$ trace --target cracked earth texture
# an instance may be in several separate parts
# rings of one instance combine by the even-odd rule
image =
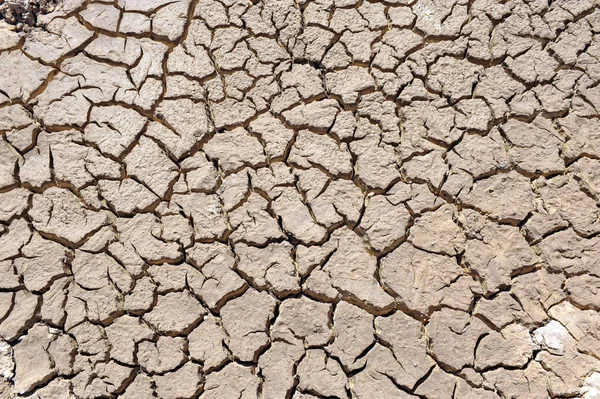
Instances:
[[[0,398],[40,399],[103,398],[142,399],[317,399],[489,399],[600,398],[600,8],[594,0],[66,0],[34,19],[3,18],[0,31]]]

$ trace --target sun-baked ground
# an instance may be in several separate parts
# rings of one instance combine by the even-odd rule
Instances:
[[[114,0],[13,1],[0,5],[0,398],[261,399],[491,399],[600,398],[600,10],[595,0]]]

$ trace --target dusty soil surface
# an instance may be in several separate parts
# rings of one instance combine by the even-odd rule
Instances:
[[[51,12],[36,15],[28,32],[0,20],[0,398],[245,399],[489,399],[600,398],[600,8],[594,0],[255,0],[65,0]]]

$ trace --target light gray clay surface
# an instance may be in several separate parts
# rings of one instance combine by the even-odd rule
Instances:
[[[600,399],[600,4],[595,0],[0,0],[0,399]]]

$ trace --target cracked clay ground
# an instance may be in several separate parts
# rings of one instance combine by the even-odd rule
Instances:
[[[70,0],[26,16],[13,7],[20,0],[0,1],[0,227],[0,393],[1,399],[257,399],[493,399],[600,398],[600,5],[594,0]]]

